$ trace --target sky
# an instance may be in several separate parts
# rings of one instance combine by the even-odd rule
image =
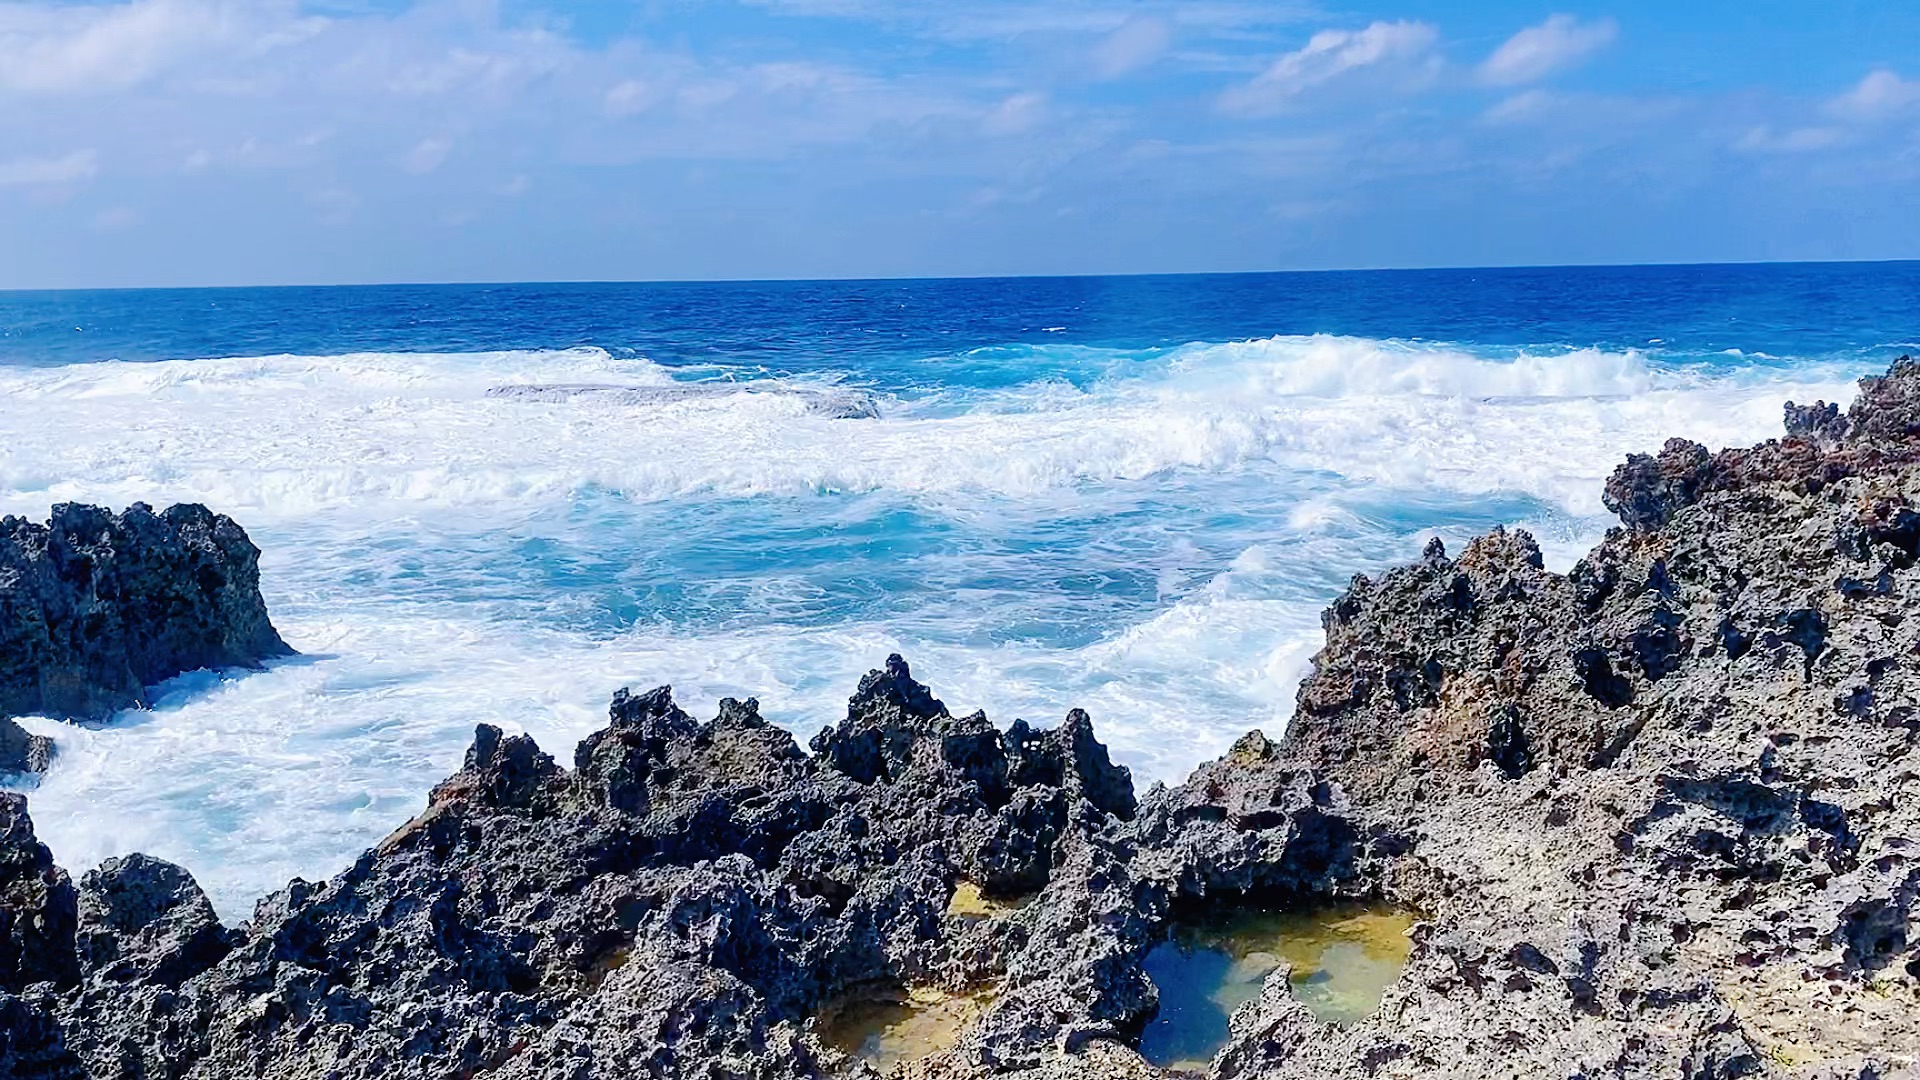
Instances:
[[[595,280],[1187,272],[1349,267],[1920,258],[1920,4],[1907,0],[1616,0],[1579,6],[1511,0],[1402,0],[1343,7],[1309,0],[135,0],[107,3],[0,0],[0,288],[423,281]]]

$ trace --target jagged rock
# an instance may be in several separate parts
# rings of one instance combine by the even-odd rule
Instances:
[[[0,791],[0,989],[17,993],[32,984],[46,982],[62,987],[74,985],[79,974],[74,942],[77,916],[77,896],[68,874],[55,865],[51,852],[36,838],[24,796]]]
[[[49,767],[54,751],[53,741],[47,737],[31,734],[11,718],[0,716],[0,773],[41,773]]]
[[[1848,427],[1847,421],[1842,415],[1839,405],[1820,400],[1811,405],[1799,405],[1790,401],[1784,405],[1784,426],[1789,437],[1805,439],[1821,443],[1831,444],[1845,437]]]
[[[1697,497],[1709,474],[1713,458],[1704,446],[1682,439],[1670,439],[1658,456],[1633,455],[1607,480],[1602,501],[1609,510],[1617,513],[1629,528],[1645,530],[1662,526]]]
[[[22,1075],[168,1077],[824,1077],[872,1080],[872,1071],[823,1045],[813,1019],[843,996],[880,989],[992,987],[992,1001],[956,1046],[915,1068],[928,1079],[1152,1076],[1131,1046],[1160,1001],[1142,961],[1177,919],[1250,907],[1386,896],[1420,911],[1406,968],[1372,1017],[1344,1027],[1320,1023],[1289,990],[1284,969],[1236,1014],[1210,1072],[1221,1080],[1389,1077],[1887,1077],[1920,1068],[1920,551],[1920,366],[1902,359],[1847,410],[1790,410],[1787,438],[1717,455],[1683,442],[1621,468],[1607,496],[1625,522],[1565,575],[1549,572],[1527,534],[1497,530],[1452,557],[1435,541],[1416,564],[1356,580],[1324,616],[1326,636],[1283,739],[1251,733],[1179,787],[1135,794],[1078,712],[1051,733],[951,713],[897,656],[868,676],[810,757],[748,702],[729,700],[704,724],[680,709],[667,689],[622,694],[564,769],[529,739],[482,726],[461,770],[433,791],[426,811],[326,884],[298,881],[263,901],[240,935],[219,931],[185,873],[145,860],[112,864],[74,890],[34,839],[20,800],[0,806],[0,1063],[12,1052]]]
[[[184,871],[140,856],[113,862],[84,879],[71,964],[86,977],[59,1011],[71,1044],[96,1072],[147,1076],[374,1075],[426,1078],[491,1071],[510,1076],[830,1076],[855,1068],[811,1033],[808,1020],[840,995],[878,985],[959,987],[1002,981],[995,1041],[974,1045],[976,1059],[1041,1061],[1067,1029],[1124,1037],[1153,1001],[1137,959],[1150,943],[1154,915],[1139,906],[1123,827],[1135,808],[1130,784],[1078,713],[1059,729],[1003,735],[979,714],[953,718],[897,657],[863,681],[821,755],[808,757],[750,701],[725,700],[712,722],[694,721],[665,689],[616,695],[606,728],[581,742],[567,771],[526,738],[481,726],[461,771],[433,790],[427,810],[327,884],[297,883],[262,902],[242,934],[223,930]],[[974,873],[1004,890],[1069,888],[1072,899],[982,919],[948,915],[948,899]]]
[[[61,1026],[40,1002],[25,999],[0,989],[0,1075],[13,1080],[92,1080],[81,1060],[66,1047]]]
[[[15,517],[0,518],[0,716],[33,715],[100,722],[119,709],[146,704],[145,688],[189,670],[250,666],[290,652],[271,625],[258,586],[258,551],[235,522],[197,505],[177,505],[158,515],[138,502],[121,514],[73,503],[56,506],[46,527]],[[0,771],[30,771],[45,764],[47,747],[7,724],[0,734]]]
[[[221,925],[211,904],[191,875],[178,866],[143,855],[136,854],[109,860],[81,879],[78,898],[77,954],[82,975],[87,979],[114,982],[145,981],[172,988],[215,965],[234,946],[234,936]]]
[[[1868,379],[1843,422],[1835,409],[1788,410],[1788,439],[1716,454],[1675,440],[1656,458],[1634,457],[1609,483],[1608,503],[1626,522],[1563,578],[1503,556],[1478,569],[1433,559],[1356,585],[1337,603],[1281,758],[1323,771],[1344,790],[1361,833],[1396,832],[1406,854],[1383,860],[1382,885],[1427,913],[1405,974],[1377,1016],[1337,1034],[1307,1024],[1286,1003],[1266,1000],[1237,1020],[1225,1067],[1265,1077],[1592,1075],[1726,1077],[1755,1074],[1879,1076],[1920,1065],[1920,965],[1916,957],[1916,692],[1920,577],[1913,572],[1920,522],[1905,502],[1920,485],[1920,368],[1903,358],[1884,378]]]

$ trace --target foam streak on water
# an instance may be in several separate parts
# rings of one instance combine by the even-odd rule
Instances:
[[[905,376],[814,372],[781,380],[809,393],[489,395],[510,384],[668,385],[687,377],[757,379],[754,369],[671,369],[593,349],[455,354],[371,354],[0,368],[0,511],[43,517],[52,502],[202,501],[241,520],[264,550],[264,585],[276,623],[303,657],[245,677],[186,676],[150,712],[97,732],[32,721],[61,740],[61,759],[33,797],[35,823],[69,867],[137,848],[190,865],[232,916],[290,876],[325,877],[416,810],[429,786],[455,767],[477,721],[530,732],[564,761],[618,685],[672,683],[689,710],[708,715],[720,694],[758,695],[767,714],[805,736],[836,717],[859,674],[899,650],[953,707],[1048,723],[1080,705],[1142,780],[1174,779],[1254,725],[1277,733],[1318,636],[1318,612],[1352,573],[1407,559],[1433,531],[1457,541],[1502,522],[1532,527],[1561,566],[1604,527],[1599,484],[1620,456],[1679,433],[1719,447],[1777,432],[1782,398],[1845,397],[1860,364],[1675,363],[1629,350],[1482,348],[1321,335],[1130,350],[1049,344],[961,350],[910,362]],[[878,418],[836,418],[810,406],[812,391],[857,390],[879,402]]]

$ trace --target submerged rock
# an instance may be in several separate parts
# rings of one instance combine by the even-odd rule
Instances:
[[[87,722],[103,721],[119,710],[146,704],[146,688],[185,672],[204,668],[249,667],[291,652],[272,627],[259,589],[258,552],[239,525],[198,505],[177,505],[157,515],[138,502],[123,513],[74,504],[56,506],[46,527],[17,517],[0,518],[0,772],[42,771],[52,751],[48,740],[28,734],[6,716],[37,715]]]
[[[881,414],[873,395],[852,388],[810,386],[772,379],[739,383],[729,382],[674,383],[648,386],[605,384],[511,384],[489,388],[487,397],[530,402],[561,403],[577,401],[608,402],[626,406],[649,407],[696,401],[724,400],[746,395],[786,398],[801,403],[809,413],[835,419],[871,419]]]

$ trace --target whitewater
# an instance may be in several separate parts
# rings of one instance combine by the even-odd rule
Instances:
[[[1350,577],[1411,558],[1431,534],[1455,544],[1498,524],[1528,528],[1562,569],[1609,525],[1598,492],[1616,462],[1676,434],[1723,447],[1777,434],[1782,399],[1848,399],[1864,358],[1669,357],[1656,349],[1487,346],[1310,334],[1126,349],[1074,344],[988,345],[925,357],[911,379],[658,362],[593,347],[481,352],[383,352],[0,367],[0,511],[42,519],[52,503],[202,502],[243,522],[263,551],[262,583],[276,626],[301,655],[262,672],[194,673],[164,687],[154,708],[90,730],[30,717],[24,724],[59,741],[59,760],[31,793],[35,825],[66,866],[138,849],[191,867],[230,918],[291,877],[325,878],[418,810],[429,787],[457,766],[477,722],[530,733],[561,760],[601,719],[614,688],[671,683],[685,708],[709,716],[719,696],[751,696],[803,741],[837,718],[857,677],[897,650],[952,708],[1047,724],[1082,706],[1139,782],[1174,781],[1254,726],[1278,734],[1318,638],[1319,613]],[[694,383],[712,391],[678,397],[503,395],[501,387],[556,385],[659,387]],[[877,416],[823,415],[818,395],[859,393]]]

